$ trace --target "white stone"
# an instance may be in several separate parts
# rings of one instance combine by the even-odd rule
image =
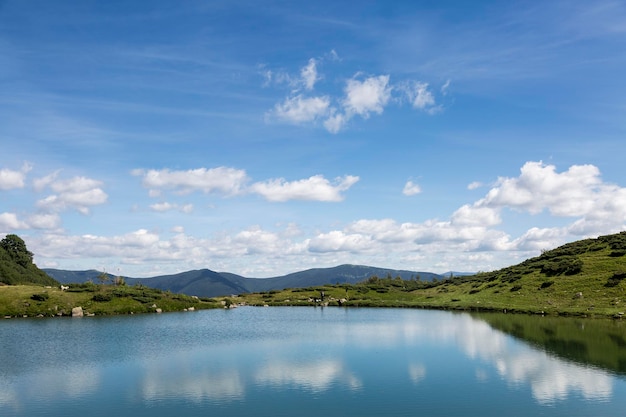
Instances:
[[[84,315],[82,307],[78,306],[80,307],[76,307],[72,308],[72,317],[83,317]]]

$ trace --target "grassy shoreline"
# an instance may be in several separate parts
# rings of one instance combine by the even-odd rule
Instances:
[[[589,308],[590,300],[574,300],[566,306],[545,306],[516,302],[507,302],[464,294],[461,290],[436,293],[446,286],[412,292],[392,291],[380,292],[380,286],[375,289],[360,286],[332,285],[302,289],[290,289],[207,299],[178,294],[163,292],[149,288],[128,287],[121,289],[117,287],[93,285],[93,289],[85,290],[78,285],[70,286],[70,290],[63,292],[60,288],[29,285],[0,286],[0,317],[8,318],[25,317],[70,317],[74,307],[82,307],[86,315],[100,316],[201,310],[241,305],[261,307],[266,306],[284,306],[364,308],[406,308],[482,312],[502,312],[515,314],[599,318],[622,318],[624,309],[614,305],[601,308]],[[324,291],[324,301],[320,297],[320,291]],[[524,299],[519,293],[518,301]]]
[[[22,317],[58,317],[71,316],[73,307],[81,307],[85,315],[95,315],[99,316],[112,315],[154,313],[158,312],[187,311],[223,307],[219,300],[170,293],[142,286],[125,286],[97,285],[89,283],[87,284],[70,284],[68,290],[62,290],[58,287],[30,285],[0,286],[0,316],[5,318]]]

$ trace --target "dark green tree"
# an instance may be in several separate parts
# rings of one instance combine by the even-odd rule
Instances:
[[[26,284],[53,285],[59,285],[59,283],[37,267],[33,262],[33,254],[27,248],[23,240],[18,235],[10,234],[0,241],[0,282],[9,285]]]
[[[10,234],[0,241],[0,245],[9,255],[13,261],[22,266],[25,267],[33,263],[33,253],[28,250],[24,241],[18,236],[14,234]]]

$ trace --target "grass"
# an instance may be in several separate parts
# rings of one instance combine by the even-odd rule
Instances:
[[[218,299],[202,299],[180,294],[174,294],[142,286],[125,286],[97,285],[88,283],[71,285],[69,290],[63,291],[57,287],[30,285],[0,286],[0,315],[7,317],[34,317],[71,316],[72,308],[80,306],[87,315],[107,315],[153,313],[160,309],[164,312],[189,310],[191,307],[195,310],[214,308],[222,308],[223,304]]]

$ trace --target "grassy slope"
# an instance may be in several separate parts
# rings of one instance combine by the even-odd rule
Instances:
[[[337,300],[345,297],[347,306],[409,307],[505,311],[514,312],[590,316],[617,316],[626,310],[624,304],[626,281],[626,232],[594,239],[588,239],[568,244],[517,265],[493,272],[455,278],[432,284],[393,279],[371,280],[367,283],[356,285],[341,285],[267,292],[242,296],[251,305],[312,305],[311,299],[320,298],[320,290],[324,290],[331,304],[338,304]]]
[[[70,291],[61,291],[59,287],[47,287],[31,285],[0,286],[0,315],[6,317],[71,315],[72,308],[80,306],[87,313],[98,315],[128,314],[139,313],[154,313],[158,307],[164,311],[182,311],[191,307],[198,309],[219,308],[223,307],[220,301],[213,299],[199,299],[185,295],[168,293],[146,287],[136,286],[121,286],[86,284],[70,285]]]

